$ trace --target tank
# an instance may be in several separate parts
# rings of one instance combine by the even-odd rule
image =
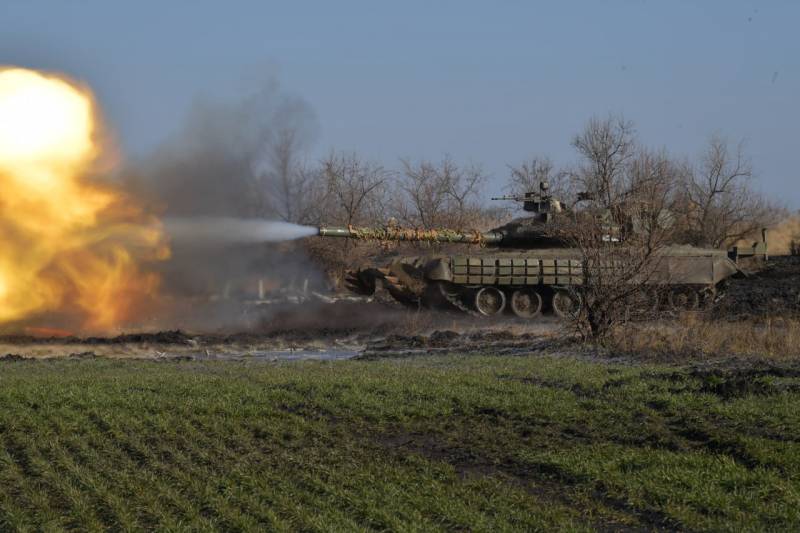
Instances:
[[[408,229],[392,224],[380,228],[350,227],[318,227],[319,237],[375,241],[400,241],[462,244],[465,250],[454,254],[435,254],[401,257],[382,267],[374,267],[348,272],[347,286],[356,293],[368,295],[384,292],[407,306],[456,309],[473,315],[492,316],[506,312],[525,319],[533,319],[546,312],[564,317],[574,313],[580,306],[580,288],[584,281],[582,255],[579,249],[569,247],[554,229],[565,214],[563,204],[551,196],[546,183],[541,183],[539,191],[517,196],[506,196],[494,199],[521,201],[528,215],[486,232],[469,231]],[[686,246],[669,246],[659,251],[657,266],[647,282],[660,289],[652,292],[653,306],[664,306],[674,309],[696,309],[713,296],[721,282],[741,271],[727,251]],[[614,240],[626,230],[615,226],[609,217],[607,238]]]

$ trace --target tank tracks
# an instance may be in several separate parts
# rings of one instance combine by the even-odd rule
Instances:
[[[448,292],[441,283],[438,287],[440,293],[446,300],[451,305],[469,316],[478,317],[484,316],[463,303],[460,294]]]

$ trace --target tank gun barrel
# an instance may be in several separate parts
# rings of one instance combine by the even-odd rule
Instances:
[[[501,195],[503,196],[491,197],[491,201],[507,201],[505,200],[514,201],[525,201],[530,199],[530,195]]]
[[[473,244],[499,244],[503,239],[503,234],[495,231],[482,233],[477,231],[464,232],[447,229],[409,229],[397,227],[386,227],[320,226],[317,234],[322,237],[336,237],[360,240],[392,241],[427,242],[443,242]]]

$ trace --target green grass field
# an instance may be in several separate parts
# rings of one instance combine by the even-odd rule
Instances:
[[[443,356],[379,361],[268,363],[143,362],[102,360],[0,362],[0,530],[114,529],[343,531],[358,530],[590,530],[600,528],[719,530],[797,530],[800,525],[800,366],[709,369],[618,365],[564,358],[534,357]]]

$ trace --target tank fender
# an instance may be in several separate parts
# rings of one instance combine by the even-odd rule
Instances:
[[[712,283],[716,284],[725,279],[732,276],[741,277],[747,277],[747,274],[739,267],[737,263],[726,257],[724,257],[715,262],[713,266],[714,278]]]
[[[424,272],[426,279],[436,281],[452,281],[452,273],[449,260],[442,258],[439,258],[429,261],[425,266]]]

